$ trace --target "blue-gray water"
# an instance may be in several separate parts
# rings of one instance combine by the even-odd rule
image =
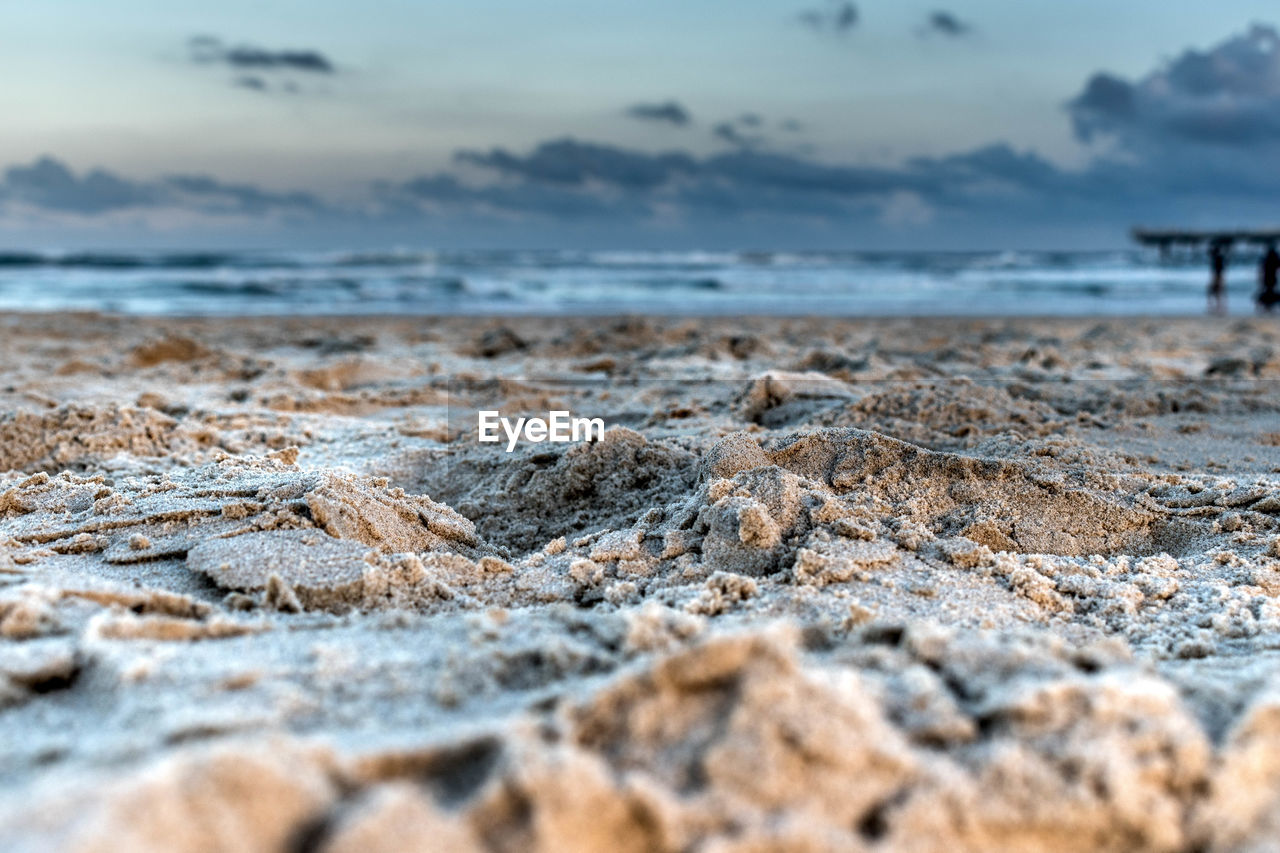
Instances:
[[[0,253],[0,309],[28,311],[81,309],[143,314],[577,314],[639,312],[690,314],[766,314],[860,316],[911,315],[1164,315],[1204,313],[1207,269],[1197,258],[1167,263],[1146,252],[1070,253],[777,253],[755,252],[419,251],[362,253],[334,252],[154,253]],[[1228,276],[1231,313],[1251,313],[1256,276],[1251,258],[1240,258]]]

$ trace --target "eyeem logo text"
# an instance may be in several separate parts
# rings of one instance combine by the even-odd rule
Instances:
[[[478,441],[482,443],[501,443],[505,434],[506,452],[513,452],[522,439],[530,443],[573,443],[603,439],[605,430],[604,419],[574,418],[569,411],[550,411],[547,418],[519,418],[514,421],[501,415],[499,411],[481,410],[478,414]]]

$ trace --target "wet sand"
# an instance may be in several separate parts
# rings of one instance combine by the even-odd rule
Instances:
[[[0,315],[0,621],[0,850],[700,850],[1266,850],[1280,834],[1280,323],[1258,320],[329,319],[155,320],[89,315]],[[477,410],[532,416],[562,409],[607,423],[600,441],[504,447],[475,441]]]

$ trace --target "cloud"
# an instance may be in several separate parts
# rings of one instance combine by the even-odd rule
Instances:
[[[260,93],[280,92],[294,94],[302,91],[296,77],[312,78],[338,74],[338,66],[321,51],[310,49],[293,49],[271,50],[248,44],[228,45],[215,36],[202,35],[193,37],[187,42],[190,60],[197,65],[221,67],[236,72],[230,84],[238,88]]]
[[[154,204],[158,197],[155,188],[128,181],[102,169],[95,169],[82,176],[77,176],[59,160],[45,156],[28,165],[18,165],[7,168],[0,186],[5,198],[44,210],[92,215],[125,208]]]
[[[257,234],[269,234],[268,226],[297,228],[303,233],[419,234],[461,233],[518,235],[539,233],[548,244],[591,239],[583,235],[609,232],[625,242],[660,233],[689,242],[775,245],[842,245],[899,234],[940,241],[964,239],[1004,245],[1037,228],[1051,237],[1083,224],[1121,240],[1127,226],[1160,213],[1244,210],[1272,203],[1273,196],[1242,180],[1185,169],[1168,175],[1145,163],[1100,159],[1086,169],[1065,170],[1033,152],[998,143],[938,157],[915,158],[894,166],[823,162],[812,157],[742,147],[702,157],[680,149],[654,152],[566,137],[545,141],[526,150],[497,149],[457,151],[458,169],[374,184],[366,200],[333,205],[307,192],[279,192],[202,175],[179,175],[138,182],[99,168],[79,174],[51,157],[6,170],[0,183],[0,216],[38,214],[43,219],[111,222],[116,212],[148,214],[147,222],[252,222]]]
[[[198,175],[172,176],[150,181],[133,181],[103,169],[93,169],[79,175],[59,160],[45,155],[29,165],[15,165],[5,170],[0,185],[0,202],[43,213],[90,217],[124,211],[179,210],[214,216],[228,215],[258,217],[279,214],[321,214],[327,206],[312,194],[300,192],[279,193],[244,184],[228,184],[211,177]]]
[[[1072,169],[1000,141],[938,156],[909,158],[892,165],[841,162],[767,146],[761,135],[787,126],[749,112],[711,126],[711,132],[728,146],[706,155],[678,148],[658,151],[562,136],[524,148],[469,148],[456,151],[452,168],[379,182],[360,200],[333,204],[306,192],[288,193],[196,174],[135,181],[102,168],[79,172],[50,157],[0,172],[0,208],[11,219],[22,212],[107,220],[119,210],[295,223],[318,230],[337,223],[369,233],[424,234],[462,233],[515,235],[542,234],[548,244],[575,243],[608,228],[618,241],[661,239],[736,245],[866,245],[888,235],[913,235],[923,244],[1025,245],[1029,233],[1043,245],[1064,242],[1070,232],[1118,243],[1132,223],[1236,223],[1272,218],[1280,191],[1280,63],[1280,37],[1269,27],[1256,27],[1204,51],[1189,50],[1134,80],[1101,71],[1084,81],[1066,111],[1081,139],[1094,142],[1089,163]]]
[[[1280,145],[1280,34],[1271,26],[1255,25],[1245,33],[1229,38],[1205,52],[1189,49],[1136,82],[1103,71],[1091,76],[1084,89],[1067,105],[1078,138],[1086,142],[1109,138],[1130,151],[1152,155],[1155,150],[1189,144],[1233,148],[1254,148]]]
[[[753,149],[766,147],[768,140],[759,130],[766,124],[761,116],[752,112],[746,112],[732,119],[715,124],[712,128],[712,134],[715,139],[740,149]]]
[[[654,153],[562,137],[521,152],[503,148],[459,154],[460,159],[476,170],[470,183],[444,173],[384,186],[383,202],[407,216],[416,211],[448,222],[450,216],[486,216],[529,224],[565,222],[633,228],[635,234],[678,222],[691,233],[756,233],[766,240],[805,240],[822,233],[846,236],[837,239],[914,230],[942,242],[960,234],[992,244],[1012,243],[1033,230],[1051,242],[1069,239],[1067,233],[1104,234],[1117,243],[1135,222],[1247,215],[1252,211],[1271,209],[1280,186],[1280,175],[1261,182],[1249,169],[1232,171],[1226,162],[1196,169],[1159,160],[1149,162],[1102,156],[1084,168],[1066,169],[1033,152],[998,142],[942,156],[913,158],[895,166],[822,162],[810,156],[745,147],[701,157],[680,150]]]
[[[166,204],[184,207],[193,207],[205,213],[251,216],[261,216],[279,213],[303,214],[316,216],[328,213],[330,208],[313,194],[305,192],[274,192],[248,184],[227,183],[205,175],[177,175],[164,178],[159,182],[161,196]]]
[[[523,180],[479,186],[464,184],[453,175],[439,174],[418,177],[399,184],[381,184],[378,188],[379,200],[400,219],[420,219],[434,215],[444,219],[451,219],[459,215],[505,220],[551,222],[633,222],[647,220],[652,212],[641,195],[624,187],[596,187],[590,190],[562,184]]]
[[[809,9],[799,12],[798,18],[802,24],[816,31],[843,34],[850,32],[857,26],[860,20],[859,9],[855,4],[846,0],[828,0],[827,6]]]
[[[954,38],[962,37],[968,35],[972,32],[972,26],[951,12],[943,10],[936,10],[929,15],[921,33],[926,35],[936,34]]]
[[[678,151],[653,155],[609,145],[588,143],[567,138],[543,143],[527,156],[522,157],[501,148],[494,148],[489,151],[461,150],[454,156],[458,162],[483,167],[510,177],[516,177],[542,184],[581,186],[596,182],[602,182],[630,189],[647,189],[666,183],[674,176],[693,170],[696,161],[689,155]]]
[[[1106,133],[1109,129],[1130,123],[1136,118],[1137,108],[1134,87],[1127,81],[1107,73],[1097,73],[1091,77],[1082,93],[1070,102],[1068,107],[1072,115],[1077,136],[1083,141],[1090,142],[1096,133]]]
[[[192,61],[205,64],[223,64],[237,70],[249,70],[261,72],[285,71],[329,75],[337,72],[336,65],[322,52],[312,49],[294,49],[272,50],[246,44],[228,46],[216,37],[206,35],[191,38],[188,43]]]
[[[289,70],[309,73],[332,74],[336,70],[334,64],[322,53],[312,50],[295,50],[271,51],[249,46],[243,46],[228,49],[223,56],[223,60],[229,65],[236,68],[270,70]]]
[[[460,152],[458,159],[484,172],[484,182],[467,184],[448,174],[427,175],[383,188],[384,197],[408,204],[423,204],[435,211],[454,209],[539,218],[602,216],[614,221],[653,223],[672,217],[695,221],[714,216],[728,219],[794,217],[853,223],[861,217],[902,225],[933,221],[935,208],[967,208],[1002,193],[1009,199],[1020,194],[1056,191],[1063,176],[1055,167],[1035,155],[999,145],[945,158],[915,160],[896,168],[825,164],[795,156],[743,149],[701,158],[679,151],[652,153],[567,138],[544,142],[523,154],[505,149]]]
[[[564,138],[545,141],[524,152],[500,148],[458,151],[455,158],[468,175],[442,172],[374,185],[367,204],[332,205],[307,192],[284,193],[201,175],[170,176],[148,181],[129,180],[101,168],[78,174],[52,157],[6,170],[0,183],[0,210],[101,219],[117,212],[149,213],[194,222],[203,217],[222,221],[333,224],[372,229],[469,222],[482,229],[492,223],[584,227],[660,228],[679,222],[694,236],[711,227],[726,234],[762,223],[774,223],[761,239],[776,239],[790,228],[803,236],[808,228],[918,228],[1004,217],[1032,218],[1095,205],[1094,192],[1112,200],[1123,182],[1112,177],[1091,183],[1075,173],[1064,172],[1037,155],[999,144],[939,158],[919,158],[894,167],[823,163],[807,157],[746,147],[702,157],[680,150],[649,152],[608,144]]]
[[[692,115],[685,107],[676,101],[671,100],[661,103],[638,103],[626,109],[626,115],[632,118],[644,121],[663,123],[668,123],[678,127],[684,127],[692,122]]]

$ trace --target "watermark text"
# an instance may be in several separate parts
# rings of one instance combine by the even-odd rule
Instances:
[[[478,441],[482,443],[501,443],[505,435],[507,453],[513,452],[522,439],[530,443],[573,443],[603,439],[606,423],[600,418],[573,417],[570,411],[550,411],[547,418],[536,417],[512,419],[502,416],[499,411],[482,410],[478,412]]]

